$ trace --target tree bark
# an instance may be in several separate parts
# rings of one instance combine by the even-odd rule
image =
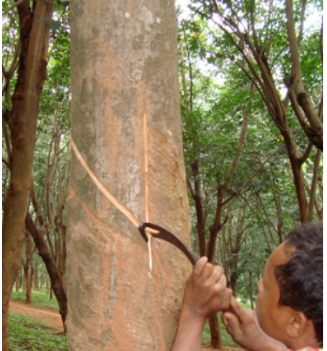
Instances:
[[[215,349],[222,350],[223,345],[221,335],[217,314],[213,314],[209,316],[209,321],[211,337],[211,346]]]
[[[320,163],[321,155],[322,154],[320,150],[317,150],[313,169],[313,175],[310,192],[310,200],[308,208],[308,219],[311,220],[313,219],[313,210],[316,197],[316,189],[319,172],[319,167]],[[318,218],[319,216],[319,209],[317,209]]]
[[[30,304],[32,303],[31,298],[31,285],[30,268],[31,268],[30,264],[32,257],[32,253],[30,240],[28,232],[25,229],[25,253],[26,259],[25,257],[25,262],[23,265],[25,279],[26,297],[26,304]]]
[[[31,288],[30,271],[30,262],[26,263],[25,263],[23,268],[24,268],[25,283],[26,295],[26,304],[30,304],[32,303],[31,298]]]
[[[27,213],[26,220],[26,225],[28,230],[33,238],[35,244],[38,250],[38,252],[44,262],[51,281],[51,285],[56,296],[58,303],[59,307],[59,311],[61,315],[64,328],[66,332],[67,303],[67,296],[62,283],[60,275],[55,260],[53,256],[49,251],[47,244],[43,237],[44,233],[36,228],[36,226],[31,217],[29,213]]]
[[[319,117],[308,94],[305,89],[302,79],[301,65],[299,55],[298,47],[298,43],[295,32],[295,27],[293,9],[293,0],[286,0],[286,6],[287,28],[291,58],[292,66],[291,77],[291,81],[294,85],[294,89],[297,99],[297,101],[301,107],[311,127],[312,135],[307,134],[309,138],[318,149],[323,150],[323,126],[322,122]]]
[[[39,291],[39,281],[38,272],[37,268],[34,269],[33,284],[33,288],[35,291]]]
[[[46,59],[49,37],[49,26],[55,2],[45,1],[34,2],[34,11],[30,10],[30,2],[24,2],[17,6],[20,20],[20,51],[17,83],[12,99],[12,110],[6,112],[6,121],[10,127],[12,146],[10,168],[10,184],[3,205],[3,217],[2,260],[3,264],[2,273],[2,328],[3,350],[8,350],[9,314],[9,299],[21,262],[22,245],[24,237],[26,211],[32,178],[32,173],[37,117],[40,97],[46,75]],[[42,20],[47,17],[50,20]]]
[[[201,186],[199,179],[199,161],[195,161],[195,162],[191,164],[192,172],[194,180],[194,193],[191,185],[189,186],[195,205],[196,213],[197,217],[197,221],[196,225],[198,237],[199,247],[200,256],[206,256],[207,252],[206,245],[206,218],[204,212],[203,205],[202,201]]]
[[[180,114],[177,54],[177,33],[174,1],[145,0],[136,2],[109,0],[100,0],[90,4],[84,0],[71,0],[72,64],[72,137],[86,162],[107,189],[141,221],[149,221],[165,227],[190,245],[188,206],[182,144],[182,130]],[[153,271],[149,272],[148,248],[137,229],[99,191],[75,156],[73,154],[68,201],[67,249],[69,305],[68,326],[68,339],[71,350],[169,350],[175,334],[185,282],[192,268],[186,258],[167,242],[151,240]]]

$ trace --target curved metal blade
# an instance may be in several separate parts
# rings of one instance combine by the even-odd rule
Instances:
[[[186,244],[172,233],[165,229],[155,224],[147,222],[144,222],[139,224],[138,229],[146,242],[148,241],[148,236],[145,232],[146,228],[151,228],[156,230],[160,233],[155,234],[151,233],[151,236],[158,239],[164,240],[172,244],[185,254],[185,255],[189,260],[193,266],[194,266],[198,259],[198,257],[188,248]]]

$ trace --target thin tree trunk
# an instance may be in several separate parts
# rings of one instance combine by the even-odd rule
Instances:
[[[32,303],[31,298],[31,287],[30,270],[30,262],[28,262],[24,264],[24,270],[26,295],[26,304],[30,304]]]
[[[199,174],[199,162],[195,161],[191,166],[194,180],[194,192],[190,183],[189,188],[191,192],[195,205],[196,213],[197,217],[197,221],[196,225],[198,237],[199,247],[200,256],[206,256],[207,252],[206,243],[206,218],[204,214],[203,205],[202,200],[201,187],[199,179],[200,175]]]
[[[31,298],[32,278],[33,274],[33,268],[30,264],[30,263],[32,259],[32,251],[30,239],[29,235],[27,230],[25,230],[25,243],[24,241],[25,247],[25,262],[23,265],[25,280],[26,300],[26,304],[30,304],[32,303]]]
[[[302,169],[302,165],[299,161],[299,160],[293,157],[290,157],[291,164],[293,173],[293,177],[296,190],[300,214],[300,219],[301,223],[303,223],[307,221],[308,217],[308,205],[305,191],[304,178],[303,172]]]
[[[49,25],[55,3],[51,1],[40,1],[34,2],[34,9],[32,13],[29,1],[20,3],[17,7],[20,21],[20,51],[17,84],[12,99],[12,110],[5,113],[6,121],[10,128],[12,145],[10,168],[10,185],[4,200],[3,209],[2,266],[2,330],[3,350],[7,351],[9,346],[8,338],[9,326],[9,302],[11,291],[21,264],[22,245],[24,238],[26,210],[31,186],[37,117],[40,97],[46,75],[46,60],[49,38]]]
[[[298,43],[295,32],[295,27],[293,9],[293,0],[286,0],[286,6],[287,28],[289,43],[292,65],[291,81],[294,85],[294,89],[298,103],[301,107],[309,123],[311,128],[314,132],[310,139],[317,148],[319,148],[322,152],[323,148],[323,125],[318,115],[318,113],[315,109],[309,96],[305,89],[302,79],[301,65],[299,56]]]
[[[55,260],[53,256],[49,251],[47,244],[43,237],[44,233],[38,230],[35,225],[29,213],[27,213],[26,220],[26,225],[28,230],[33,238],[35,244],[38,250],[38,252],[44,262],[51,281],[51,285],[56,296],[58,303],[59,307],[59,311],[61,315],[64,328],[66,332],[67,303],[67,296],[62,283]]]
[[[39,282],[38,271],[36,267],[34,270],[33,288],[35,291],[39,291]]]
[[[220,329],[219,325],[218,318],[217,314],[213,314],[208,317],[209,322],[211,337],[211,345],[214,349],[218,349],[221,350],[223,346]]]
[[[254,309],[253,296],[252,284],[253,282],[253,273],[254,272],[250,271],[249,272],[248,288],[250,303],[251,303],[251,307],[252,311]]]
[[[313,216],[313,210],[316,197],[316,189],[319,172],[319,167],[321,156],[321,151],[319,150],[317,150],[315,159],[313,171],[313,175],[310,192],[310,199],[308,211],[308,216],[309,220],[312,220]],[[318,216],[319,218],[319,208],[317,211]]]
[[[16,292],[20,291],[19,290],[20,277],[18,273],[16,280],[15,286],[16,288]]]

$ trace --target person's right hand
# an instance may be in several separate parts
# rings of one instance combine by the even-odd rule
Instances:
[[[232,293],[232,289],[227,289],[226,284],[227,280],[220,266],[214,266],[210,263],[208,261],[207,257],[202,257],[196,264],[192,273],[186,284],[185,292],[184,294],[183,309],[203,317],[203,318],[207,318],[209,315],[218,311],[227,310],[230,304]]]
[[[230,310],[222,314],[222,319],[228,331],[236,342],[246,349],[254,351],[282,351],[288,348],[282,343],[272,338],[262,331],[258,323],[255,311],[244,307],[239,304],[233,296],[231,300]]]

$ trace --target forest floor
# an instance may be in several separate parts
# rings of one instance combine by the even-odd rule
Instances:
[[[31,316],[32,317],[40,320],[56,328],[56,333],[64,332],[63,331],[63,327],[61,317],[59,313],[51,310],[43,309],[36,307],[32,305],[28,305],[25,303],[10,300],[10,305],[9,307],[11,311],[22,314]]]
[[[55,333],[59,333],[63,332],[63,329],[61,317],[59,313],[48,309],[43,309],[36,307],[32,305],[27,305],[22,302],[12,301],[11,299],[10,304],[10,310],[17,313],[28,315],[32,317],[40,320],[46,323],[55,327],[56,328]],[[222,351],[243,351],[243,349],[239,348],[225,346]],[[202,351],[213,351],[215,350],[208,345],[203,345]]]

